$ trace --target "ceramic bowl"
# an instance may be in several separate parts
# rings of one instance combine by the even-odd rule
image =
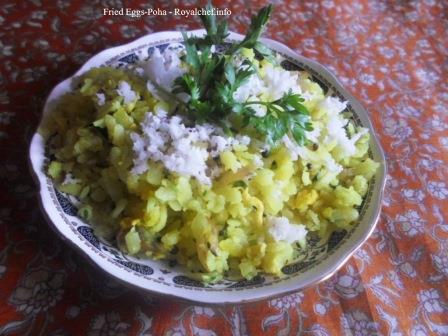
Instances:
[[[381,164],[376,174],[370,183],[368,191],[360,208],[359,221],[348,231],[334,232],[327,242],[321,242],[310,234],[308,240],[308,248],[299,260],[282,268],[283,276],[275,277],[261,274],[251,280],[232,281],[224,280],[212,285],[190,279],[180,266],[170,266],[167,262],[137,259],[121,252],[114,243],[96,236],[90,225],[78,218],[74,200],[56,190],[51,179],[45,173],[44,168],[48,159],[45,148],[45,141],[38,131],[33,136],[29,152],[32,170],[40,190],[40,200],[44,212],[57,233],[99,267],[112,276],[132,286],[148,292],[209,304],[240,303],[297,291],[326,279],[336,272],[363,243],[373,231],[379,217],[386,174],[385,158],[366,111],[360,104],[335,78],[325,67],[296,53],[281,43],[267,39],[262,40],[267,46],[284,56],[283,67],[288,70],[306,70],[327,91],[349,102],[347,108],[353,115],[353,122],[368,128],[372,134],[370,144],[369,156]],[[142,37],[130,43],[102,51],[87,61],[74,76],[78,76],[91,68],[106,65],[120,67],[149,57],[156,47],[162,50],[170,43],[183,41],[181,32],[159,32]],[[43,113],[48,113],[52,102],[65,93],[69,91],[72,78],[68,78],[54,88],[47,99]],[[228,42],[240,40],[243,36],[232,32],[228,38]],[[196,30],[188,33],[198,35],[205,34],[203,30]]]

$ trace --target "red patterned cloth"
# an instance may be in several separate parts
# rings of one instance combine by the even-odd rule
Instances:
[[[327,65],[368,110],[388,158],[389,176],[381,219],[373,235],[339,272],[326,282],[297,294],[241,306],[209,307],[153,298],[126,288],[91,266],[50,231],[37,205],[36,190],[27,168],[27,145],[38,121],[44,99],[54,85],[72,74],[87,58],[105,48],[121,44],[154,31],[192,29],[200,26],[198,17],[165,15],[134,18],[123,16],[103,16],[103,8],[140,8],[145,2],[159,9],[194,8],[196,1],[167,0],[147,2],[112,0],[68,1],[57,0],[2,1],[0,9],[0,148],[1,152],[0,175],[3,187],[0,198],[0,335],[342,335],[448,335],[448,329],[448,118],[448,55],[447,24],[448,2],[439,0],[405,1],[353,0],[296,1],[292,0],[278,1],[266,35],[287,45],[305,56]],[[236,0],[216,4],[231,11],[230,26],[233,31],[244,31],[249,19],[265,2]]]

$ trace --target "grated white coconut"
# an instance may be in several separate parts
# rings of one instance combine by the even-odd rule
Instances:
[[[101,106],[105,104],[105,98],[106,98],[104,93],[97,93],[96,95],[97,97],[98,102],[97,100],[97,102],[99,106]]]
[[[250,138],[246,136],[229,137],[225,137],[221,129],[210,124],[195,125],[194,127],[186,127],[181,117],[177,116],[168,117],[166,111],[158,111],[158,115],[151,113],[146,113],[145,117],[141,125],[141,134],[135,133],[131,133],[131,138],[133,142],[134,160],[133,174],[141,174],[148,170],[148,160],[157,161],[161,161],[169,171],[176,172],[180,174],[194,177],[201,183],[211,185],[211,177],[216,177],[220,172],[220,170],[207,162],[211,158],[216,156],[220,153],[239,144],[250,144]]]
[[[118,87],[116,91],[117,91],[118,95],[122,96],[124,99],[124,104],[128,104],[136,100],[137,99],[137,95],[132,89],[130,85],[125,81],[120,81]]]
[[[270,64],[265,67],[265,73],[263,79],[266,90],[265,94],[269,95],[273,101],[281,98],[284,94],[290,92],[299,94],[301,93],[301,89],[298,83],[299,73],[295,71],[287,71],[280,67],[275,67]]]
[[[307,230],[305,226],[301,224],[296,224],[292,223],[285,217],[268,217],[268,224],[269,226],[268,231],[274,240],[279,241],[284,241],[291,244],[298,241],[301,246],[305,248],[306,240]]]
[[[172,88],[174,80],[178,77],[182,76],[186,71],[182,66],[180,58],[180,51],[183,47],[179,44],[172,44],[161,53],[159,48],[155,48],[153,53],[149,59],[145,62],[144,66],[145,74],[150,80],[164,89],[170,92]]]
[[[291,140],[286,134],[282,139],[283,143],[290,153],[293,161],[298,160],[298,157],[313,164],[313,165],[322,166],[326,167],[327,171],[332,173],[339,174],[343,169],[343,167],[335,161],[333,157],[329,153],[325,153],[322,157],[318,156],[313,152],[304,146],[299,146],[296,142]]]
[[[355,134],[350,138],[348,138],[345,128],[349,120],[342,117],[341,112],[347,107],[347,102],[343,102],[336,97],[328,96],[318,103],[318,107],[325,110],[327,113],[327,119],[326,128],[327,136],[323,140],[324,145],[334,142],[342,149],[344,156],[353,156],[356,152],[356,142],[369,130],[365,128],[361,128],[359,132]]]

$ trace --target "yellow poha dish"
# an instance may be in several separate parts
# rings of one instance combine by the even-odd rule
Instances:
[[[269,218],[280,217],[305,226],[308,232],[315,232],[324,239],[335,230],[351,228],[358,218],[358,211],[378,164],[368,157],[369,134],[365,133],[357,140],[354,155],[344,156],[336,142],[310,143],[302,148],[305,152],[297,160],[285,144],[280,143],[264,153],[258,147],[240,144],[221,152],[214,161],[221,169],[221,174],[208,185],[194,178],[166,170],[162,162],[148,161],[148,171],[141,174],[131,173],[134,155],[131,134],[138,131],[146,113],[161,109],[170,110],[169,104],[154,97],[147,88],[145,80],[130,71],[104,67],[90,70],[77,79],[76,89],[60,98],[54,110],[47,118],[41,132],[48,140],[48,151],[52,158],[47,170],[60,191],[77,197],[80,202],[79,215],[93,224],[100,234],[110,236],[116,235],[121,248],[130,254],[153,259],[175,260],[186,268],[192,275],[205,281],[214,281],[224,277],[243,277],[249,279],[261,272],[280,275],[282,267],[294,260],[300,250],[307,248],[304,240],[293,243],[274,239],[268,225]],[[302,84],[313,96],[304,103],[310,111],[313,124],[322,127],[320,138],[325,136],[324,124],[328,121],[328,112],[322,102],[325,96],[320,86],[311,80],[306,73],[300,73]],[[116,91],[121,81],[126,81],[136,95],[135,101],[124,103],[125,98]],[[345,128],[349,137],[359,130],[350,120]],[[341,172],[331,170],[328,166],[329,160],[343,168]],[[98,97],[99,92],[106,98],[102,105]]]

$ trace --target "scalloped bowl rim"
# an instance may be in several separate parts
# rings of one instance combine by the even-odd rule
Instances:
[[[348,100],[353,109],[362,121],[363,126],[369,128],[371,136],[370,147],[380,164],[380,168],[376,174],[376,182],[374,186],[374,192],[376,196],[368,206],[369,215],[357,225],[352,236],[330,256],[316,267],[317,270],[310,270],[297,274],[289,279],[269,286],[263,286],[225,291],[202,291],[195,288],[188,289],[183,287],[173,286],[169,287],[165,285],[143,280],[132,273],[124,271],[97,253],[92,253],[91,249],[72,233],[56,211],[46,185],[46,176],[43,170],[44,166],[44,141],[42,136],[36,131],[31,140],[29,151],[29,159],[33,176],[39,188],[39,200],[45,216],[55,231],[91,261],[108,274],[132,287],[142,289],[150,293],[169,296],[184,300],[210,304],[242,303],[291,293],[314,285],[331,277],[371,235],[378,221],[381,209],[381,205],[386,179],[386,163],[385,156],[372,125],[367,112],[362,106],[342,85],[327,68],[316,62],[308,59],[298,54],[282,43],[262,37],[263,42],[272,49],[278,51],[294,60],[305,64],[322,76]],[[129,43],[106,49],[98,53],[85,62],[75,74],[56,85],[47,98],[38,128],[41,126],[44,114],[46,114],[53,99],[68,91],[72,78],[81,74],[91,68],[104,63],[104,59],[116,58],[120,53],[129,52],[142,46],[159,45],[166,40],[181,39],[181,33],[176,31],[164,31],[143,36]],[[231,32],[227,40],[241,40],[244,36]],[[193,35],[202,35],[206,32],[202,29],[186,32]]]

